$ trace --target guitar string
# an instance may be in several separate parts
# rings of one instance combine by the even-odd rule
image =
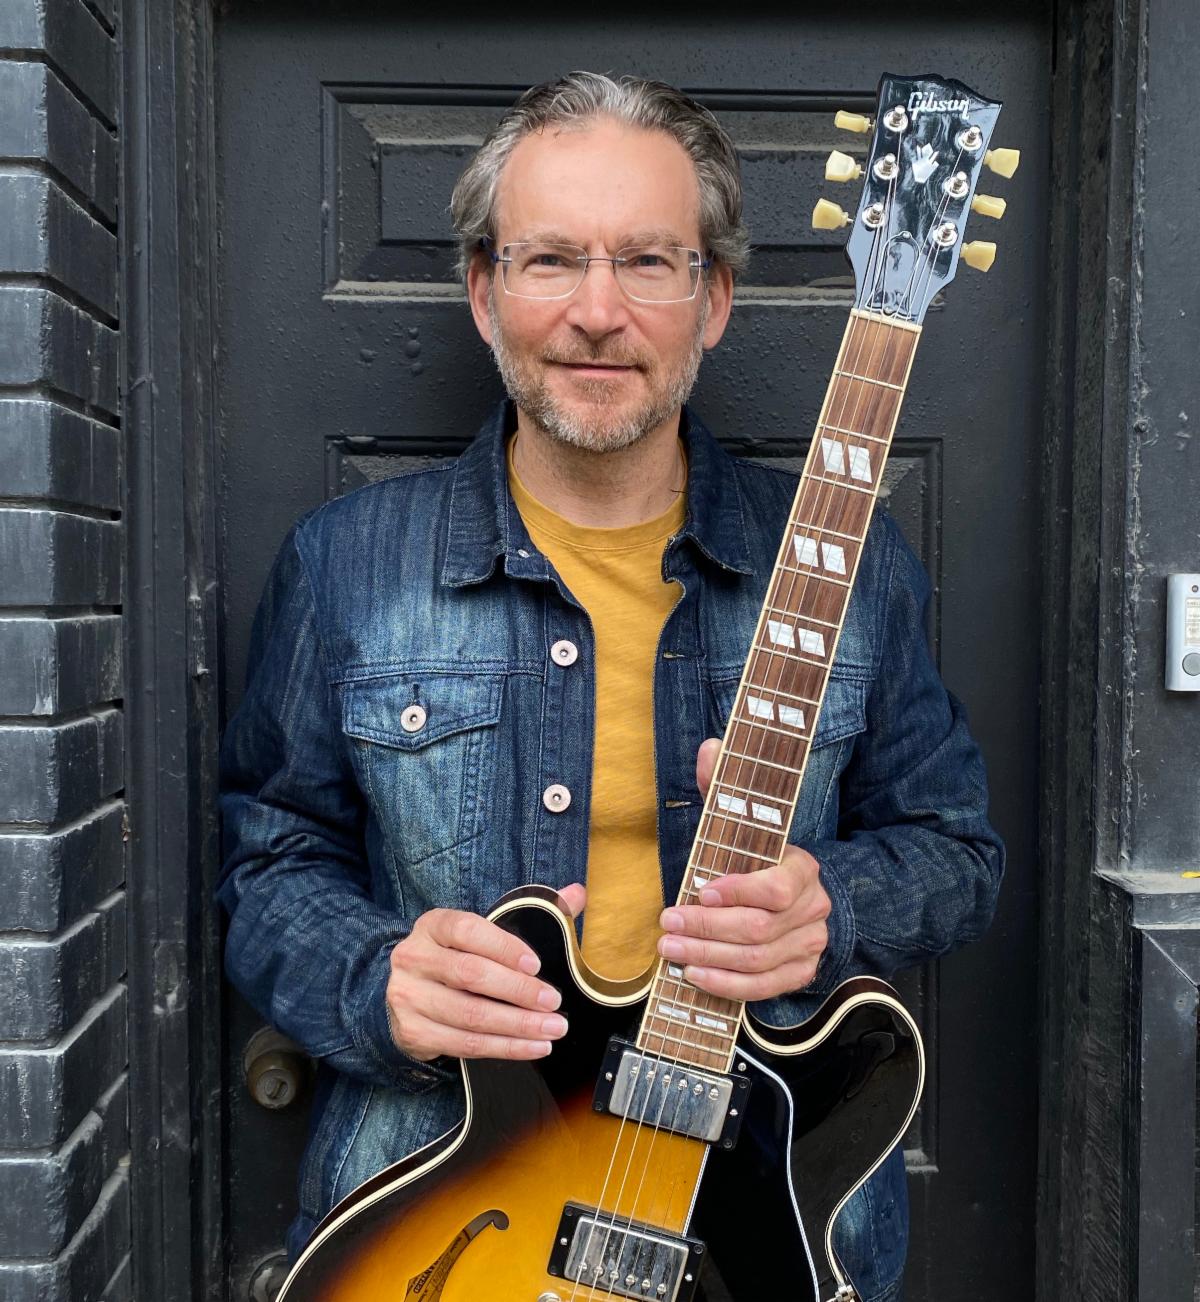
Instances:
[[[794,539],[799,524],[806,523],[817,532],[825,532],[829,526],[825,524],[827,513],[836,500],[839,489],[844,492],[844,488],[831,482],[826,486],[823,482],[816,485],[816,492],[811,494],[811,507],[804,499],[804,495],[798,493],[796,502],[788,521],[789,537],[782,550],[786,552],[788,543]],[[884,331],[878,323],[859,320],[857,326],[852,318],[849,336],[839,351],[838,364],[849,361],[849,372],[855,375],[870,374],[861,368],[863,348],[870,346],[873,351],[873,342],[869,345],[872,335],[885,337],[885,351],[890,330]],[[867,390],[865,384],[859,382],[852,422],[847,423],[845,415],[854,382],[843,378],[843,387],[839,412],[832,421],[827,417],[819,422],[809,459],[814,469],[824,450],[821,432],[832,424],[841,429],[856,429],[860,403]],[[780,570],[768,592],[768,598],[774,593],[782,593],[784,577],[786,573],[788,599],[780,603],[783,609],[794,609],[808,597],[810,586],[822,581],[815,571],[812,576],[804,574],[796,607],[791,604],[797,576]],[[765,732],[758,741],[754,760],[732,757],[735,767],[735,777],[741,777],[743,763],[753,764],[765,758],[767,739]],[[884,242],[884,231],[881,227],[873,236],[870,256],[868,262],[868,274],[871,262],[879,253],[878,262],[881,276],[884,266],[880,248]],[[739,691],[735,704],[735,713],[744,706],[744,700],[747,690]],[[807,507],[806,513],[810,518],[806,522],[795,519],[800,513],[799,509],[802,504]],[[757,659],[763,649],[756,646],[752,648],[752,655]],[[811,748],[813,733],[811,725],[806,747]],[[848,356],[852,346],[857,346],[853,359]],[[861,308],[865,305],[861,294],[856,306]],[[778,835],[782,836],[786,846],[786,830]],[[839,370],[845,370],[845,366],[839,366]],[[857,342],[853,337],[858,334]]]
[[[884,360],[897,360],[888,356],[895,337],[893,329],[882,329],[879,323],[869,322],[862,322],[860,326],[861,334],[857,344],[855,357],[850,366],[850,374],[855,375],[871,374],[874,362],[870,363],[864,372],[860,365],[864,348],[874,357],[876,345],[882,341]],[[840,429],[856,429],[858,417],[863,400],[869,393],[865,383],[858,381],[858,390],[855,396],[853,418],[848,424],[845,419],[845,413],[850,401],[852,381],[845,383],[836,424]],[[782,602],[772,603],[785,609],[791,608],[791,602],[796,584],[796,576],[788,572],[781,571],[776,577],[776,583],[772,585],[773,592],[782,593],[786,574],[787,596]],[[872,242],[871,253],[868,262],[868,272],[867,283],[870,284],[870,268],[872,260],[876,262],[878,270],[878,278],[877,285],[881,285],[886,270],[882,246],[884,242],[877,233]],[[835,486],[831,483],[824,502],[821,501],[822,491],[819,487],[816,495],[816,503],[819,507],[822,524],[816,527],[820,530],[823,526],[826,513],[836,497]],[[749,762],[753,768],[754,763],[749,756],[726,757],[727,762],[732,758],[735,780],[741,777],[743,765]],[[885,229],[890,229],[891,221],[894,215],[895,179],[889,183],[888,194],[888,215]],[[640,1200],[640,1194],[650,1162],[650,1153],[648,1152],[637,1194],[631,1207],[635,1210]],[[905,287],[903,297],[906,301],[910,320],[912,315],[912,301],[911,292],[913,281],[912,276]],[[800,598],[801,603],[816,577],[805,574],[802,579]],[[766,739],[765,735],[759,740],[758,751],[758,759],[765,758],[764,754]],[[942,202],[935,220],[940,220],[941,215],[945,210],[946,204]],[[756,657],[765,649],[756,647],[752,648],[752,654]],[[822,427],[826,427],[831,423],[827,420],[818,427],[818,438]],[[789,523],[793,537],[795,528],[789,515]],[[732,855],[734,847],[722,847]],[[859,549],[865,544],[865,533]],[[675,1187],[682,1177],[677,1177]],[[857,306],[864,306],[862,299]],[[880,469],[880,480],[882,476],[882,463]],[[631,1211],[630,1225],[634,1216]],[[698,865],[706,869],[708,865]],[[816,459],[815,453],[813,459],[815,465]],[[878,496],[878,487],[874,493]],[[674,1188],[671,1197],[673,1202]],[[901,146],[903,137],[901,132]],[[868,530],[870,521],[867,521]]]
[[[853,374],[862,374],[860,365],[864,348],[874,354],[875,344],[882,338],[886,352],[892,331],[881,329],[879,323],[869,322],[860,322],[856,330],[852,322],[851,337],[846,343],[855,342],[855,352],[849,366]],[[657,1124],[648,1146],[638,1191],[631,1205],[629,1224],[635,1219],[637,1208],[640,1202],[641,1191],[651,1164],[654,1144],[659,1130]],[[828,487],[828,492],[824,492],[825,485],[818,486],[817,497],[822,520],[836,497],[837,488],[831,483]],[[851,381],[844,385],[839,414],[836,423],[843,428],[853,428],[845,425],[845,413],[850,401]],[[728,757],[732,762],[736,778],[741,776],[742,765],[753,762],[748,758]],[[859,405],[867,392],[865,385],[860,382],[855,404],[854,419],[857,420]],[[772,590],[778,592],[782,590],[782,579],[785,572],[780,571],[776,578],[776,583],[772,585]],[[673,1202],[676,1188],[682,1179],[681,1174],[676,1177],[668,1202],[668,1206]],[[795,584],[796,576],[787,573],[790,600],[790,590]],[[846,358],[848,350],[845,344],[839,351],[839,362]],[[765,736],[760,742],[758,759],[766,758],[763,754]],[[803,581],[805,588],[802,593],[814,580],[805,574]],[[702,867],[707,871],[713,871],[706,864],[689,865],[693,871],[698,867]],[[688,986],[693,998],[690,1007],[694,1007],[694,997],[698,987]],[[722,850],[732,855],[735,851],[734,847],[721,846]],[[752,654],[758,655],[758,648],[752,648]],[[821,499],[823,491],[826,499],[823,503]],[[853,335],[858,335],[858,340],[853,340]],[[786,550],[786,538],[782,550]],[[789,524],[791,527],[791,517],[789,513]],[[790,531],[794,535],[794,525]],[[707,996],[707,992],[698,992]],[[726,869],[731,865],[726,863]]]
[[[952,198],[943,190],[940,200],[932,221],[927,253],[915,263],[906,291],[912,299],[923,300],[922,310],[927,307],[933,283],[933,272],[938,255],[943,249],[937,244],[933,233],[944,218]],[[957,174],[965,150],[961,146],[951,170],[952,175]],[[921,289],[923,279],[925,285]]]
[[[623,1111],[609,1162],[596,1205],[596,1217],[589,1229],[583,1252],[584,1260],[590,1255],[592,1243],[598,1224],[604,1215],[604,1206],[625,1130],[630,1121],[629,1111]],[[642,1114],[634,1124],[630,1150],[622,1180],[623,1188],[650,1102],[651,1092],[648,1088],[642,1106]],[[615,1224],[619,1206],[619,1196],[614,1210],[611,1223],[608,1228],[602,1255],[607,1251],[607,1243]],[[568,1302],[575,1302],[578,1290],[583,1283],[581,1279],[576,1279]],[[591,1285],[582,1285],[591,1289]]]
[[[647,1084],[646,1097],[641,1114],[635,1127],[629,1155],[622,1178],[622,1182],[615,1201],[615,1206],[606,1230],[605,1240],[601,1250],[602,1270],[609,1243],[619,1217],[619,1209],[642,1132],[645,1128],[645,1119],[651,1095],[651,1087]],[[624,1232],[628,1232],[632,1226],[645,1184],[646,1177],[650,1168],[655,1143],[661,1130],[662,1116],[665,1110],[667,1097],[664,1086],[663,1100],[660,1105],[649,1142],[646,1146],[646,1157],[643,1164],[637,1190],[630,1205],[630,1213]],[[863,322],[862,326],[863,342],[859,345],[857,357],[851,364],[851,373],[856,375],[867,373],[861,370],[859,364],[863,347],[868,347],[867,341],[873,333],[884,338],[884,351],[887,351],[887,338],[893,332],[881,330],[876,323]],[[598,1212],[602,1213],[612,1172],[619,1147],[621,1136],[629,1114],[624,1114],[618,1136],[602,1190]],[[846,383],[841,404],[841,411],[836,422],[839,428],[855,428],[854,424],[846,425],[844,417],[850,394],[850,383]],[[692,1014],[695,1008],[696,994],[703,993],[687,982],[689,990],[688,1030],[692,1029]],[[820,504],[821,490],[818,488],[817,499],[821,506],[821,518],[824,519],[825,513],[836,497],[836,490],[831,483],[826,502]],[[675,1128],[679,1109],[682,1104],[685,1091],[677,1091],[678,1096],[674,1115],[672,1119],[671,1130]],[[686,1029],[680,1041],[685,1047],[696,1048],[706,1051],[707,1047],[703,1043],[691,1044],[687,1039]],[[593,1287],[585,1283],[581,1278],[576,1278],[571,1297],[576,1298],[580,1286],[590,1289]],[[859,393],[855,405],[855,415],[856,419],[861,398],[867,393],[865,384],[859,381]],[[585,1257],[590,1254],[591,1243],[597,1224],[593,1222],[584,1251]],[[874,259],[880,244],[878,233],[872,242],[871,258]],[[680,1054],[678,1050],[671,1055],[672,1066],[678,1071]],[[805,574],[801,594],[802,598],[813,579]],[[735,757],[736,776],[740,776],[743,763],[749,762]],[[663,965],[660,961],[658,978],[655,983],[656,987],[661,984],[662,970]],[[789,593],[795,582],[795,576],[788,575]],[[789,513],[789,532],[794,535],[794,527]],[[882,256],[879,260],[879,269],[881,276],[884,270]],[[778,581],[785,572],[781,571],[776,583],[772,587],[777,589],[781,586]],[[762,750],[765,743],[765,737],[759,748],[759,758],[763,758]],[[674,1073],[668,1073],[666,1079],[673,1082],[675,1078]],[[694,878],[695,867],[704,865],[689,865]],[[752,652],[756,657],[759,653],[759,648],[755,647]],[[663,1043],[667,1043],[666,1036],[659,1036]],[[647,1031],[647,1038],[652,1037],[654,1033]],[[874,352],[873,341],[869,348]],[[733,853],[733,847],[729,847],[729,853]],[[844,354],[847,350],[843,348],[840,352]],[[816,457],[814,453],[813,460],[815,466]],[[655,1055],[661,1061],[662,1055]],[[689,890],[695,889],[689,885]]]
[[[643,1164],[638,1186],[630,1206],[630,1212],[621,1233],[627,1236],[637,1218],[636,1212],[650,1165],[651,1152],[660,1132],[662,1115],[666,1108],[669,1085],[675,1082],[675,1070],[668,1069],[658,1087],[663,1091],[662,1100],[647,1147],[646,1159]],[[635,1154],[644,1126],[640,1124],[634,1133],[630,1154],[621,1186],[616,1196],[612,1215],[601,1250],[601,1263],[607,1253],[610,1239],[620,1215],[619,1209]],[[669,1129],[675,1131],[685,1092],[676,1088],[676,1099]],[[651,1086],[647,1084],[647,1099],[651,1092]],[[616,1262],[620,1262],[619,1248]]]

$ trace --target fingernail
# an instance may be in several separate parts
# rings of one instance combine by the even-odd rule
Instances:
[[[685,947],[681,940],[670,937],[665,937],[660,941],[659,948],[662,955],[670,959],[678,959],[684,957]]]
[[[543,1019],[541,1026],[543,1033],[554,1038],[559,1038],[566,1033],[568,1025],[564,1017],[556,1015]]]
[[[664,929],[672,931],[682,931],[684,924],[682,916],[677,910],[666,910],[662,916],[662,924]]]
[[[707,978],[708,974],[707,970],[701,967],[689,966],[685,968],[684,975],[689,982],[701,981]]]
[[[702,905],[719,905],[721,902],[721,897],[719,893],[711,889],[701,890],[699,898]]]
[[[541,965],[539,959],[534,954],[523,954],[518,961],[518,966],[521,971],[530,975],[536,975],[540,970]]]
[[[549,987],[545,987],[539,991],[537,998],[537,1002],[540,1007],[547,1010],[553,1010],[558,1008],[561,1002],[561,995],[559,991]]]
[[[553,1045],[547,1041],[540,1042],[533,1042],[533,1046],[535,1050],[535,1056],[549,1056]]]

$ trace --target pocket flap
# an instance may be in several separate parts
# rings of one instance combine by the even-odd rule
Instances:
[[[502,675],[410,673],[381,676],[346,683],[343,687],[342,723],[345,734],[405,750],[416,750],[452,734],[473,728],[495,725],[500,717],[504,680]],[[401,720],[407,715],[409,727]]]

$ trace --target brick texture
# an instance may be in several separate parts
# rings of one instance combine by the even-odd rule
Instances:
[[[126,998],[121,473],[117,195],[119,68],[115,5],[109,0],[5,0],[0,5],[0,249],[0,1297],[6,1302],[131,1302],[131,1262]]]

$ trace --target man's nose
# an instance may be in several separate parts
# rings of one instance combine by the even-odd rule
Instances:
[[[629,301],[618,283],[614,263],[604,260],[594,260],[589,262],[581,283],[568,302],[567,320],[593,337],[609,333],[625,324],[629,317]]]

